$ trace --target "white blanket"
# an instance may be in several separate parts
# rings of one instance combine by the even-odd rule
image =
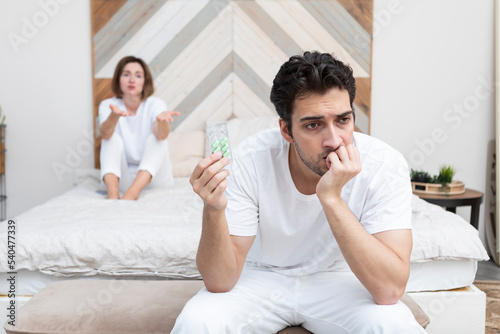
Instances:
[[[202,201],[194,194],[187,178],[177,178],[172,188],[144,190],[138,201],[104,200],[104,195],[95,192],[97,184],[88,182],[13,219],[16,225],[16,269],[26,269],[58,276],[125,275],[179,278],[200,278],[195,265],[195,257],[201,231]],[[475,229],[461,217],[422,200],[415,196],[413,202],[414,245],[411,260],[415,262],[443,259],[458,259],[487,260],[488,257]],[[13,271],[8,266],[7,225],[6,220],[0,224],[0,272]]]

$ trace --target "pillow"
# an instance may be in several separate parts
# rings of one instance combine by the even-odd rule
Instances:
[[[171,132],[167,140],[168,140],[173,176],[176,177],[189,177],[196,166],[204,157],[205,134],[203,131],[197,130],[199,131]]]
[[[478,232],[474,227],[459,215],[449,212],[438,206],[427,202],[421,199],[417,196],[413,194],[412,201],[413,249],[411,255],[411,262],[421,262],[446,259],[457,260],[473,260],[480,261],[490,259],[479,237]]]
[[[252,118],[237,118],[227,121],[227,124],[231,145],[234,148],[242,141],[248,137],[258,132],[275,127],[279,127],[279,118],[276,114],[276,116],[263,116]]]

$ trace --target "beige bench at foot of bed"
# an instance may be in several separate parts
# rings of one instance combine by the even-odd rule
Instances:
[[[78,334],[105,333],[109,334],[170,333],[177,317],[186,302],[203,287],[203,281],[138,281],[116,280],[77,280],[54,283],[42,290],[22,307],[15,316],[15,327],[6,323],[4,328],[8,334],[23,334],[40,333],[49,334],[72,333]],[[290,327],[278,332],[282,334],[288,334],[311,333],[304,329],[299,327]]]
[[[140,333],[170,333],[177,317],[187,301],[203,287],[203,282],[190,280],[154,281],[119,280],[73,280],[55,283],[45,288],[27,302],[22,308],[17,310],[15,316],[15,327],[6,323],[4,327],[8,334],[42,333],[47,334],[72,333],[78,334],[105,333],[135,334]],[[418,302],[424,310],[428,310],[438,325],[431,333],[442,334],[440,321],[442,316],[449,317],[456,308],[452,304],[437,312],[436,306],[449,301],[461,305],[460,310],[482,312],[482,325],[484,331],[484,316],[485,302],[484,293],[474,288],[470,292],[419,293],[410,295],[414,300],[405,297],[403,301],[408,305],[419,322],[423,325],[427,324],[428,318],[414,301]],[[278,332],[282,334],[311,333],[300,327],[290,327]],[[453,324],[456,330],[446,333],[469,334],[481,333],[477,331],[459,331],[464,326],[457,326],[457,320]],[[458,319],[470,319],[470,314],[457,314]]]
[[[170,333],[176,319],[187,301],[203,287],[203,281],[182,280],[178,281],[95,280],[74,280],[55,283],[45,288],[32,298],[20,309],[15,313],[15,327],[7,322],[4,327],[7,334],[32,334],[36,333],[53,334],[68,333],[83,334],[104,333],[111,334],[116,333],[125,334],[148,333]],[[423,325],[428,324],[428,317],[414,301],[406,296],[401,300],[408,305],[419,322]],[[310,332],[300,327],[289,327],[280,331],[279,334],[304,334]]]

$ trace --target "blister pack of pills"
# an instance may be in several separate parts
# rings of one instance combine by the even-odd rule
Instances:
[[[231,148],[230,146],[227,125],[224,121],[219,123],[215,123],[211,125],[207,128],[207,142],[209,146],[212,153],[222,152],[222,157],[227,157],[232,161],[231,154]]]

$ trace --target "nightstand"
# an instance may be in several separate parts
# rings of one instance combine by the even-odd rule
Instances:
[[[438,195],[432,194],[414,193],[419,197],[430,203],[438,205],[446,208],[446,210],[451,212],[456,213],[456,207],[461,206],[471,206],[471,214],[470,223],[478,230],[479,216],[479,212],[480,206],[483,201],[484,194],[478,191],[470,189],[466,189],[463,194],[453,195]]]

